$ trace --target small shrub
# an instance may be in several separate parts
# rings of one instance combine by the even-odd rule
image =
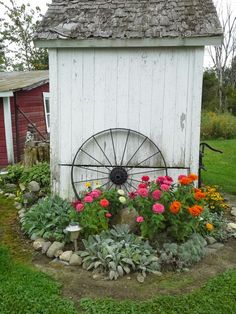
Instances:
[[[35,233],[38,237],[42,237],[46,240],[51,240],[62,241],[66,239],[66,234],[65,236],[64,230],[72,221],[76,221],[77,216],[71,204],[57,196],[53,197],[47,197],[44,199],[39,200],[39,202],[32,207],[26,212],[22,226],[24,231],[30,236]]]
[[[177,269],[183,269],[184,267],[188,267],[195,263],[200,261],[205,254],[205,246],[206,242],[202,236],[196,233],[197,234],[193,234],[189,240],[182,244],[172,243],[168,243],[164,244],[162,249],[160,252],[160,256],[159,260],[162,268],[167,269],[171,268],[172,270]]]
[[[24,166],[23,166],[20,164],[14,164],[16,165],[11,165],[7,167],[7,174],[3,176],[4,181],[5,185],[7,183],[14,184],[18,184],[19,181],[24,171]]]
[[[228,113],[220,114],[219,114],[212,112],[203,112],[202,116],[201,127],[201,137],[203,140],[206,139],[229,139],[236,138],[236,117]]]
[[[147,273],[151,273],[159,270],[158,259],[154,251],[147,241],[143,241],[140,237],[130,233],[127,225],[118,225],[108,231],[104,231],[99,235],[89,236],[88,240],[83,240],[85,251],[81,251],[80,255],[83,259],[83,266],[88,270],[97,270],[108,273],[110,280],[116,279],[132,272],[139,272],[144,279]]]

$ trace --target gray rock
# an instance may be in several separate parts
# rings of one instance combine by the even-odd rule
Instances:
[[[236,230],[236,223],[231,222],[229,223],[228,223],[226,228],[228,232],[235,232]]]
[[[211,245],[217,242],[217,241],[214,237],[208,236],[207,235],[206,240],[209,246],[210,245]]]
[[[37,251],[42,249],[43,243],[46,241],[42,238],[40,238],[36,239],[33,243],[33,246],[36,251],[37,249]]]
[[[45,254],[46,254],[46,253],[50,247],[52,243],[49,241],[44,243],[43,244],[42,249],[42,253]]]
[[[20,209],[22,210],[19,210],[18,214],[19,216],[23,214],[25,214],[25,209]]]
[[[22,207],[21,203],[17,202],[15,202],[14,205],[15,206],[17,210],[21,210],[22,208]]]
[[[223,243],[219,243],[217,242],[209,246],[208,247],[208,248],[213,249],[219,250],[220,249],[224,247],[224,244]]]
[[[157,276],[162,276],[162,272],[158,271],[154,271],[151,273]]]
[[[136,219],[138,216],[138,214],[136,210],[131,208],[124,208],[119,211],[119,212],[114,218],[112,221],[112,223],[113,225],[126,224],[128,225],[131,232],[135,232],[137,230],[138,224],[136,221]]]
[[[13,199],[17,196],[16,195],[12,193],[8,193],[8,198]]]
[[[40,187],[39,183],[35,181],[31,181],[28,185],[28,189],[32,192],[39,192],[40,191]]]
[[[58,250],[62,250],[64,247],[64,243],[59,242],[55,241],[50,247],[48,250],[46,255],[50,258],[54,257],[54,255]]]
[[[231,215],[236,216],[236,207],[232,207],[231,214]]]
[[[54,257],[58,258],[63,254],[63,250],[59,249],[61,250],[57,250],[54,255]]]
[[[95,280],[100,280],[104,278],[104,275],[101,273],[97,273],[97,272],[93,274],[92,278]]]
[[[12,192],[16,190],[17,189],[17,185],[16,184],[8,183],[6,185],[5,183],[5,188],[8,192]]]
[[[139,283],[143,283],[145,279],[144,276],[143,276],[140,274],[137,275],[137,280]]]
[[[25,216],[25,212],[21,212],[20,214],[19,212],[19,218],[23,218]]]
[[[55,265],[55,266],[59,265],[57,266],[69,266],[69,263],[61,260],[57,258],[56,258],[52,260],[49,264],[53,266]]]
[[[37,198],[32,192],[28,192],[24,194],[23,193],[23,197],[24,201],[27,201],[27,204],[30,205],[34,203],[37,199]]]
[[[76,254],[72,254],[71,258],[70,259],[69,264],[72,266],[81,266],[82,264],[82,258]]]
[[[64,261],[69,262],[73,253],[72,251],[66,251],[62,253],[59,258]]]

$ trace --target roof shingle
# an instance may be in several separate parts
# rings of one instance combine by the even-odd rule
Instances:
[[[35,36],[35,39],[92,39],[107,39],[160,38],[192,37],[213,36],[217,36],[222,34],[221,26],[212,0],[53,0]]]

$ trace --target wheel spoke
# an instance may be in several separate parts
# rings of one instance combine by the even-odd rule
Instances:
[[[106,180],[110,178],[108,177],[103,178],[105,177],[101,178],[98,178],[85,180],[77,181],[73,183],[79,184],[77,183],[89,182],[100,180],[105,180],[106,178]]]
[[[129,166],[128,165],[133,158],[137,153],[146,141],[148,138],[149,137],[145,137],[145,138],[141,144],[132,156],[129,160],[125,166]]]
[[[110,181],[109,181],[104,184],[99,187],[101,188],[106,185],[110,183]]]
[[[109,191],[111,189],[114,184],[112,183],[108,189]]]
[[[155,172],[164,171],[165,169],[164,167],[163,169],[159,169],[148,171],[142,172],[130,173],[130,176],[133,175],[143,174]],[[131,168],[134,169],[136,168]]]
[[[111,136],[113,149],[115,162],[115,163],[117,167],[117,161],[115,149],[114,141],[113,136],[112,129],[110,129],[110,134]]]
[[[121,185],[124,186],[127,192],[128,194],[129,192],[129,191],[126,186],[126,184]]]
[[[159,151],[155,153],[149,157],[140,162],[134,167],[135,169],[137,167],[144,162],[150,159],[156,155],[160,153],[160,151]],[[134,169],[132,168],[130,168],[126,171],[128,172],[132,169]]]
[[[102,163],[92,156],[82,149],[80,150],[92,159],[94,160],[101,165],[104,166]],[[105,167],[110,171],[110,170],[106,165]]]
[[[136,187],[135,187],[127,181],[127,184],[130,186],[135,190],[136,190]],[[132,182],[132,181],[131,180],[131,182]]]
[[[130,134],[130,130],[128,130],[128,132],[125,144],[123,153],[122,158],[120,165],[121,167],[123,164],[124,157],[126,150],[128,141]]]
[[[130,180],[140,183],[141,183],[140,179],[139,181],[135,179],[131,178]],[[130,174],[130,176],[131,176],[131,175]]]
[[[94,135],[93,138],[96,143],[102,152],[109,164],[112,166],[111,162],[110,161],[102,148],[95,137]]]
[[[96,169],[97,170],[92,169],[82,166],[77,166],[83,169],[95,172],[97,172],[108,175],[110,174],[108,172],[104,172]]]

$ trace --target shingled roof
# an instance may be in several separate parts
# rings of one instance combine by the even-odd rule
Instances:
[[[49,40],[56,39],[115,39],[168,38],[205,37],[218,36],[222,34],[220,23],[214,6],[212,0],[53,0],[35,36],[35,39]]]

